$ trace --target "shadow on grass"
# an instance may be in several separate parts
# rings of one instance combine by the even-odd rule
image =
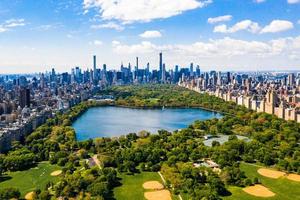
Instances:
[[[105,199],[110,200],[116,200],[116,197],[115,199],[113,189],[117,187],[121,187],[122,185],[121,180],[123,180],[119,177],[117,177],[117,182],[114,183],[113,187],[109,192],[109,193],[105,195]]]
[[[105,194],[105,199],[110,200],[116,200],[116,197],[115,199],[114,194],[112,190],[106,195]]]
[[[11,179],[13,178],[11,176],[3,175],[5,176],[0,176],[0,183]]]
[[[221,195],[221,196],[226,197],[227,196],[231,196],[232,194],[227,188]]]

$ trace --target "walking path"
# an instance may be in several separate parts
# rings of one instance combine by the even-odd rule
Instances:
[[[159,171],[158,173],[162,180],[164,184],[165,186],[166,184],[166,182],[163,176]],[[181,200],[183,200],[180,194],[179,193],[178,198]]]
[[[99,159],[97,158],[97,154],[92,157],[92,158],[96,164],[100,169],[102,169]]]

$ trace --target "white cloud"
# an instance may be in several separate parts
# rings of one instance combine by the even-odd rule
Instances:
[[[155,51],[158,51],[160,47],[158,47],[155,45],[148,41],[144,41],[139,44],[129,45],[124,45],[120,43],[114,43],[113,46],[115,52],[122,54],[137,54],[143,53],[143,54],[147,53],[151,53]]]
[[[288,0],[286,1],[290,4],[293,4],[300,3],[300,0]]]
[[[167,18],[178,15],[186,11],[198,8],[201,8],[213,2],[210,0],[201,0],[203,1],[195,0],[140,0],[136,1],[128,0],[84,0],[83,4],[84,6],[84,10],[88,10],[94,8],[98,10],[100,14],[102,19],[107,20],[116,20],[120,21],[125,24],[136,22],[148,22],[155,19],[160,19]]]
[[[12,28],[12,27],[25,26],[26,24],[25,25],[25,20],[23,19],[9,19],[11,20],[6,20],[4,25],[7,27]]]
[[[300,0],[287,0],[287,3],[292,4],[300,3]],[[253,0],[257,3],[261,3],[267,1],[265,0]]]
[[[211,24],[217,23],[220,22],[230,21],[232,18],[232,16],[230,15],[223,15],[225,16],[220,16],[212,18],[208,18],[207,22]]]
[[[36,27],[32,28],[32,30],[43,31],[47,31],[63,27],[63,24],[59,23],[55,23],[53,24],[48,24],[40,25]]]
[[[284,20],[273,20],[270,24],[264,27],[261,31],[261,33],[273,33],[285,31],[292,29],[294,26],[292,22]]]
[[[5,32],[14,28],[19,27],[27,25],[26,24],[24,19],[8,19],[10,20],[6,20],[4,23],[0,24],[0,33]]]
[[[151,31],[146,31],[138,36],[141,36],[139,37],[146,38],[157,38],[162,37],[162,35],[159,31],[153,30],[149,30]]]
[[[255,3],[262,3],[266,1],[267,0],[254,0]]]
[[[214,31],[212,32],[221,33],[234,33],[240,31],[247,31],[253,33],[274,33],[279,32],[286,31],[293,28],[294,26],[292,22],[284,20],[273,20],[270,24],[265,26],[266,27],[261,28],[259,24],[250,20],[244,20],[237,23],[231,27],[226,26],[228,25],[222,24],[214,27]]]
[[[171,59],[166,60],[168,66],[176,64],[183,65],[187,64],[189,62],[193,61],[197,62],[203,66],[205,62],[210,64],[210,70],[212,65],[219,65],[224,66],[228,65],[232,66],[233,65],[240,69],[238,66],[248,66],[253,68],[254,66],[261,66],[264,64],[275,66],[285,65],[289,63],[298,63],[294,60],[300,57],[300,36],[294,38],[293,37],[281,38],[275,40],[265,41],[255,41],[241,40],[228,37],[221,39],[211,39],[207,41],[201,41],[189,44],[157,45],[148,41],[144,41],[140,43],[130,45],[117,42],[112,45],[113,51],[121,57],[126,58],[138,55],[145,57],[152,63],[156,61],[157,63],[157,56],[158,52],[162,51],[166,57]]]
[[[230,56],[247,55],[251,54],[261,56],[272,53],[273,52],[272,47],[269,43],[267,43],[256,41],[249,41],[233,39],[228,37],[224,37],[226,38],[215,40],[210,39],[208,42],[196,42],[191,44],[185,45],[180,44],[170,45],[156,45],[148,41],[144,41],[139,44],[127,45],[120,43],[113,45],[114,51],[120,54],[127,54],[150,53],[154,53],[160,51],[166,51],[187,56],[214,57]]]
[[[9,30],[4,27],[0,25],[0,33],[7,32],[5,31]]]
[[[100,46],[104,43],[102,41],[98,40],[94,40],[93,43],[95,46]]]
[[[71,34],[67,34],[66,37],[70,39],[74,38],[75,37]]]
[[[214,32],[221,33],[233,33],[244,30],[254,33],[256,33],[260,30],[260,26],[258,25],[259,24],[250,20],[244,20],[237,23],[231,27],[226,27],[228,26],[224,24],[216,26],[214,29]]]
[[[116,46],[121,44],[119,41],[113,40],[112,43],[113,46]]]
[[[104,28],[110,29],[114,29],[118,31],[120,31],[124,30],[124,27],[114,22],[109,22],[107,23],[95,25],[92,25],[91,28],[94,29],[106,29]]]
[[[298,20],[297,23],[300,24],[300,20]]]

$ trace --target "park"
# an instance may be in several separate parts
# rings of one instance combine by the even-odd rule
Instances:
[[[16,143],[11,151],[0,155],[1,176],[0,181],[0,197],[19,198],[31,198],[35,196],[46,199],[63,197],[68,198],[96,198],[121,200],[125,199],[172,200],[206,199],[254,200],[267,198],[271,200],[278,200],[282,199],[293,200],[300,196],[299,169],[299,124],[282,120],[269,114],[253,112],[245,108],[205,94],[199,94],[177,86],[146,85],[144,86],[127,86],[110,88],[101,95],[112,95],[116,98],[114,105],[90,101],[84,102],[74,107],[65,113],[58,113],[55,118],[49,120],[27,137],[23,143]],[[75,131],[71,124],[90,108],[101,106],[121,106],[135,109],[156,108],[191,108],[195,109],[204,107],[222,113],[222,117],[195,121],[183,128],[174,131],[158,130],[155,134],[144,131],[122,135],[117,137],[103,137],[85,140],[77,140]],[[205,144],[205,138],[210,135],[215,139],[226,135],[226,141],[212,141],[210,146]],[[148,99],[159,99],[154,102]],[[219,166],[216,171],[213,166]],[[209,165],[206,161],[208,161],[214,165]]]
[[[52,165],[48,162],[41,162],[35,167],[28,170],[24,171],[9,172],[4,174],[0,179],[0,186],[1,188],[14,186],[15,187],[19,189],[21,193],[21,196],[24,197],[28,194],[31,194],[35,192],[33,191],[39,190],[43,190],[49,182],[51,182],[56,183],[59,179],[59,174],[57,174],[57,172],[61,172],[61,167],[60,167],[56,165]]]

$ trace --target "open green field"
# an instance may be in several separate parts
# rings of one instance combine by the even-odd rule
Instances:
[[[3,188],[11,187],[18,188],[20,191],[22,196],[24,197],[27,193],[32,191],[36,189],[44,189],[44,188],[49,181],[50,181],[54,182],[58,180],[58,177],[54,177],[50,175],[53,171],[61,169],[59,168],[61,167],[54,165],[52,165],[47,162],[41,162],[43,163],[39,163],[37,167],[24,171],[13,172],[7,173],[4,176],[0,177],[0,187]]]
[[[241,169],[245,172],[247,177],[251,178],[253,180],[254,177],[258,177],[262,184],[276,194],[274,197],[266,198],[261,198],[252,196],[246,193],[241,189],[243,188],[235,187],[230,187],[229,189],[232,194],[232,195],[227,197],[223,197],[223,199],[228,200],[257,200],[261,199],[276,200],[300,200],[300,182],[296,182],[285,178],[273,179],[262,176],[256,172],[261,167],[252,165],[251,164],[241,163]]]
[[[148,190],[143,189],[143,183],[149,181],[158,181],[161,183],[163,182],[157,172],[141,172],[143,173],[133,175],[129,175],[121,174],[118,176],[123,179],[121,181],[122,185],[121,186],[114,189],[114,196],[116,200],[144,200],[144,192]],[[173,197],[172,196],[173,200],[177,200],[177,197]]]
[[[117,200],[134,200],[132,199],[140,200],[144,200],[144,193],[145,191],[143,187],[143,183],[149,181],[158,181],[162,183],[160,176],[155,172],[141,172],[143,173],[133,175],[129,175],[121,174],[118,176],[123,179],[121,180],[122,186],[118,187],[114,189],[114,195]]]

